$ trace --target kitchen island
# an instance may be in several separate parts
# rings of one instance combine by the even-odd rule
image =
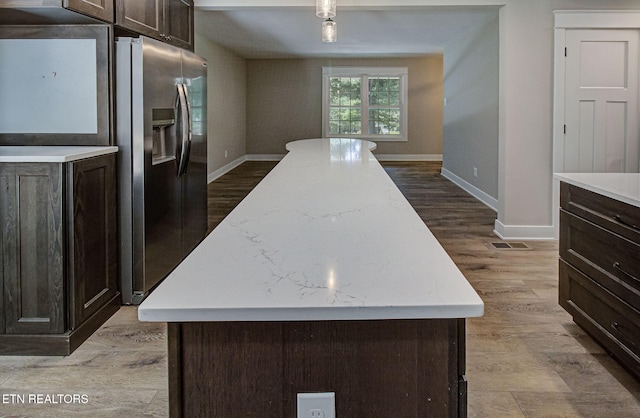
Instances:
[[[295,417],[298,392],[335,392],[336,417],[382,416],[466,416],[465,343],[464,318],[482,316],[484,308],[482,301],[371,153],[376,144],[360,140],[340,138],[295,141],[287,145],[288,154],[203,242],[159,285],[139,307],[139,320],[169,322],[170,416],[232,416]]]

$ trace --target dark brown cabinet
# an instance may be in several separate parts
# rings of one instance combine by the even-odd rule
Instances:
[[[106,22],[113,23],[114,21],[114,0],[64,0],[63,5],[67,9],[79,12],[86,15],[97,18]]]
[[[116,24],[107,26],[115,30],[116,36],[133,36],[144,35],[192,51],[194,50],[194,0],[28,0],[0,0],[0,25],[30,24],[37,25],[66,24],[84,24],[97,23],[97,19],[104,22]]]
[[[0,24],[16,24],[20,23],[37,24],[82,23],[96,23],[96,19],[110,23],[114,23],[115,0],[0,0]]]
[[[193,39],[194,35],[194,0],[117,0],[116,25],[127,30],[154,38],[192,51],[194,47]]]
[[[115,153],[68,163],[0,163],[0,217],[3,221],[0,237],[0,309],[3,313],[0,319],[0,354],[65,355],[72,352],[119,308],[120,300],[117,285],[117,250],[115,172]]]
[[[604,196],[579,187],[561,182],[560,242],[559,291],[559,304],[572,315],[575,322],[591,335],[634,374],[640,378],[640,208]]]
[[[63,332],[65,327],[64,302],[64,268],[63,264],[64,240],[62,228],[63,220],[63,201],[60,195],[63,185],[62,165],[58,164],[14,164],[0,164],[0,217],[3,221],[2,238],[2,261],[3,267],[0,273],[0,280],[3,284],[4,296],[4,334],[50,334]]]
[[[117,262],[116,195],[115,156],[85,159],[68,165],[68,180],[71,191],[67,195],[69,211],[67,232],[69,237],[67,248],[69,257],[68,272],[73,287],[70,291],[71,324],[74,328],[83,323],[118,295],[117,288]]]

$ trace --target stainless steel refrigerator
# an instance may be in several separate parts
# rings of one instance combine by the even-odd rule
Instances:
[[[207,184],[206,61],[197,55],[146,37],[116,39],[116,142],[119,147],[119,205],[121,289],[124,304],[139,304],[157,283],[166,277],[205,236],[207,229]]]

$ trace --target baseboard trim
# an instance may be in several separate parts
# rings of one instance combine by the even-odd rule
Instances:
[[[441,175],[461,188],[481,202],[494,211],[498,213],[498,201],[494,198],[475,186],[469,183],[460,177],[446,169],[442,167],[441,171]]]
[[[443,158],[442,154],[374,154],[374,155],[378,161],[438,161],[442,162]]]
[[[210,183],[232,170],[247,160],[246,155],[244,155],[216,170],[208,174],[207,179],[208,183]]]
[[[494,226],[494,233],[500,238],[504,240],[555,240],[555,228],[551,225],[547,226],[533,225],[506,225],[496,219]]]
[[[279,161],[283,159],[286,154],[246,154],[248,155],[245,155],[247,161]]]
[[[240,165],[246,161],[279,161],[284,158],[284,154],[246,154],[212,172],[208,174],[207,178],[207,182],[210,183],[216,180],[222,176]]]

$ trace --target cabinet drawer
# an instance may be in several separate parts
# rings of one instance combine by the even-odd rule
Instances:
[[[575,322],[588,332],[633,372],[640,377],[640,328],[635,324],[640,324],[640,313],[620,300],[586,276],[560,259],[559,303],[573,316]]]
[[[586,274],[600,285],[608,290],[630,305],[640,309],[640,245],[623,237],[565,211],[561,209],[560,218],[560,257]]]
[[[561,194],[561,208],[569,212],[586,219],[596,224],[612,231],[633,241],[640,243],[640,208],[607,197],[576,186],[561,182],[560,190]]]

